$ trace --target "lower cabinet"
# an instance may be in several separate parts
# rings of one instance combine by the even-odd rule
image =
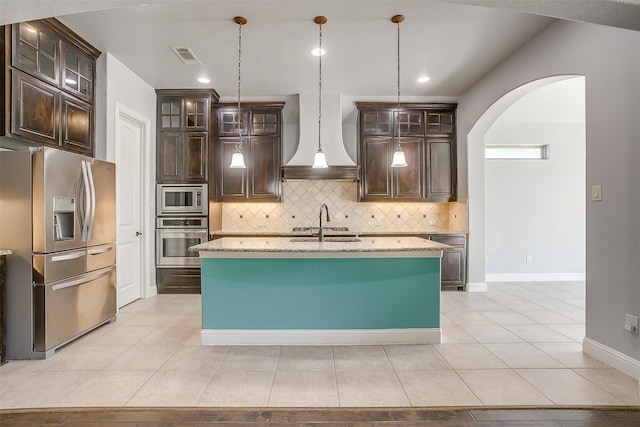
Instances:
[[[464,290],[466,286],[466,278],[467,240],[466,235],[453,235],[433,234],[431,235],[423,235],[421,237],[441,243],[453,246],[453,249],[444,250],[441,262],[441,290]]]
[[[156,282],[159,295],[160,294],[201,294],[200,272],[200,268],[156,268]]]
[[[454,248],[444,251],[441,260],[441,290],[465,290],[467,282],[467,234],[463,232],[458,233],[434,234],[405,234],[400,232],[392,234],[360,233],[362,237],[390,236],[407,237],[419,237],[452,246]]]

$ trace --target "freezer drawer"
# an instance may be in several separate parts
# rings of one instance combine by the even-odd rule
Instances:
[[[93,271],[115,265],[116,263],[116,255],[115,244],[107,244],[87,248],[87,272]]]
[[[41,284],[48,283],[60,280],[85,273],[87,266],[87,258],[85,248],[73,250],[58,252],[51,254],[37,254],[33,255],[33,279],[36,284]]]
[[[116,274],[115,267],[110,267],[65,280],[43,285],[34,286],[34,351],[48,351],[72,339],[115,316],[116,312]]]

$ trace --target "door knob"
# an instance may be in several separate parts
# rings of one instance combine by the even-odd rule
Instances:
[[[141,232],[137,231],[136,234],[136,236],[140,236],[143,234]]]

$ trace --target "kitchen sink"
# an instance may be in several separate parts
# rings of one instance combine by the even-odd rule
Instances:
[[[361,239],[353,236],[325,236],[323,242],[361,242]],[[295,243],[304,242],[319,242],[318,237],[295,237],[290,239],[291,242],[297,242]]]
[[[318,232],[319,228],[320,227],[293,227],[293,232]],[[345,231],[349,231],[348,227],[324,227],[322,228],[326,231],[339,231],[343,232]]]

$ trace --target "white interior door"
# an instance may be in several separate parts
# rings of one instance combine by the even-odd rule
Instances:
[[[118,308],[142,297],[143,261],[143,232],[142,228],[143,196],[143,182],[144,168],[142,152],[145,132],[145,124],[136,120],[128,115],[121,112],[116,116],[115,151],[117,170],[117,281],[118,287],[117,298]]]

